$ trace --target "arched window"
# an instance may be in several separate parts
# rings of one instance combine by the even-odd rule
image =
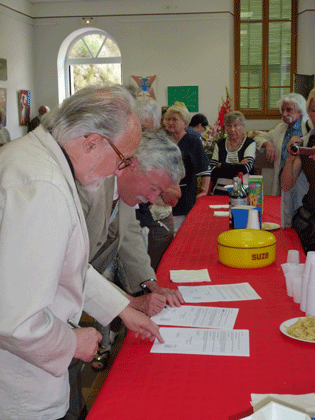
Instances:
[[[64,42],[59,52],[58,63],[60,73],[60,62],[63,58],[64,67],[63,68],[64,81],[59,88],[59,99],[60,101],[84,87],[91,85],[108,81],[121,84],[121,54],[118,46],[114,39],[105,32],[94,28],[89,28],[89,30],[80,30],[70,35]],[[62,86],[64,91],[62,93]]]

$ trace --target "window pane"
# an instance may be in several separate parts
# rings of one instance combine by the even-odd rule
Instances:
[[[121,64],[94,64],[90,65],[71,65],[71,72],[73,75],[73,79],[74,93],[84,87],[100,83],[109,81],[117,84],[121,84]]]
[[[241,0],[240,12],[241,20],[261,20],[262,18],[262,8],[263,0]]]
[[[71,49],[69,53],[69,57],[72,58],[89,58],[91,57],[91,53],[90,53],[82,39],[79,40],[79,41],[75,43],[75,44]]]
[[[275,19],[291,19],[291,0],[271,0],[273,1],[269,1],[269,18],[270,20]]]
[[[269,64],[282,64],[282,65],[290,63],[291,59],[291,26],[290,22],[274,22],[269,24]]]
[[[112,39],[108,38],[107,38],[106,42],[99,54],[99,57],[120,57],[121,55],[120,51],[117,45]]]
[[[261,110],[262,108],[262,90],[260,89],[242,89],[241,87],[240,92],[240,109],[253,110]]]
[[[290,93],[290,87],[285,87],[287,88],[270,88],[269,91],[269,95],[268,108],[271,109],[277,109],[278,111],[279,107],[277,106],[277,102],[285,95],[289,93]]]
[[[270,66],[269,67],[269,86],[289,86],[290,84],[290,67],[289,65],[285,66],[276,65],[272,65]]]
[[[291,61],[291,26],[290,22],[274,22],[269,24],[269,52],[268,50],[269,62],[268,74],[269,80],[269,86],[268,109],[278,109],[276,102],[288,91],[290,91],[290,83]],[[286,88],[270,88],[273,86],[277,87],[282,86]]]
[[[83,37],[85,38],[83,38],[91,52],[94,58],[95,57],[96,57],[104,41],[105,37],[104,35],[98,34],[92,34],[88,35]]]
[[[240,76],[240,86],[243,87],[261,87],[262,85],[262,67],[260,66],[242,66]]]
[[[240,39],[241,43],[240,47],[241,61],[241,65],[262,65],[262,23],[242,23],[240,32],[241,32]]]

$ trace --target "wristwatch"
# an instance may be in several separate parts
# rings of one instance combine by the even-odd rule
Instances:
[[[145,291],[150,293],[151,291],[150,289],[145,283],[149,281],[157,283],[156,282],[158,281],[155,279],[148,279],[144,281],[145,282],[140,283],[140,287]]]

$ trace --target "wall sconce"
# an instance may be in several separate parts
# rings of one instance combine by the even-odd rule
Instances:
[[[95,18],[93,17],[83,17],[82,16],[81,21],[82,26],[89,26],[93,23],[95,22]]]

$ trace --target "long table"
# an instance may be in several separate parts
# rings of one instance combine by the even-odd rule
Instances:
[[[227,198],[211,196],[199,199],[161,260],[157,273],[158,283],[169,288],[177,288],[170,280],[170,269],[195,269],[208,268],[211,280],[210,285],[248,282],[260,296],[261,300],[215,303],[210,306],[240,308],[234,329],[249,329],[250,357],[213,356],[174,354],[157,354],[149,353],[153,343],[136,338],[133,332],[129,332],[88,416],[88,420],[101,419],[120,420],[124,419],[151,420],[171,419],[176,420],[206,419],[215,420],[236,420],[252,414],[251,393],[300,394],[314,392],[315,344],[298,341],[283,335],[279,329],[281,323],[294,317],[305,316],[293,299],[287,296],[285,282],[281,267],[286,260],[288,249],[299,249],[301,262],[305,262],[305,256],[296,233],[290,228],[273,231],[276,238],[276,260],[270,266],[256,269],[238,269],[225,266],[217,260],[217,235],[228,228],[228,218],[215,217],[208,205],[227,203]],[[280,197],[264,197],[263,221],[280,223]]]

